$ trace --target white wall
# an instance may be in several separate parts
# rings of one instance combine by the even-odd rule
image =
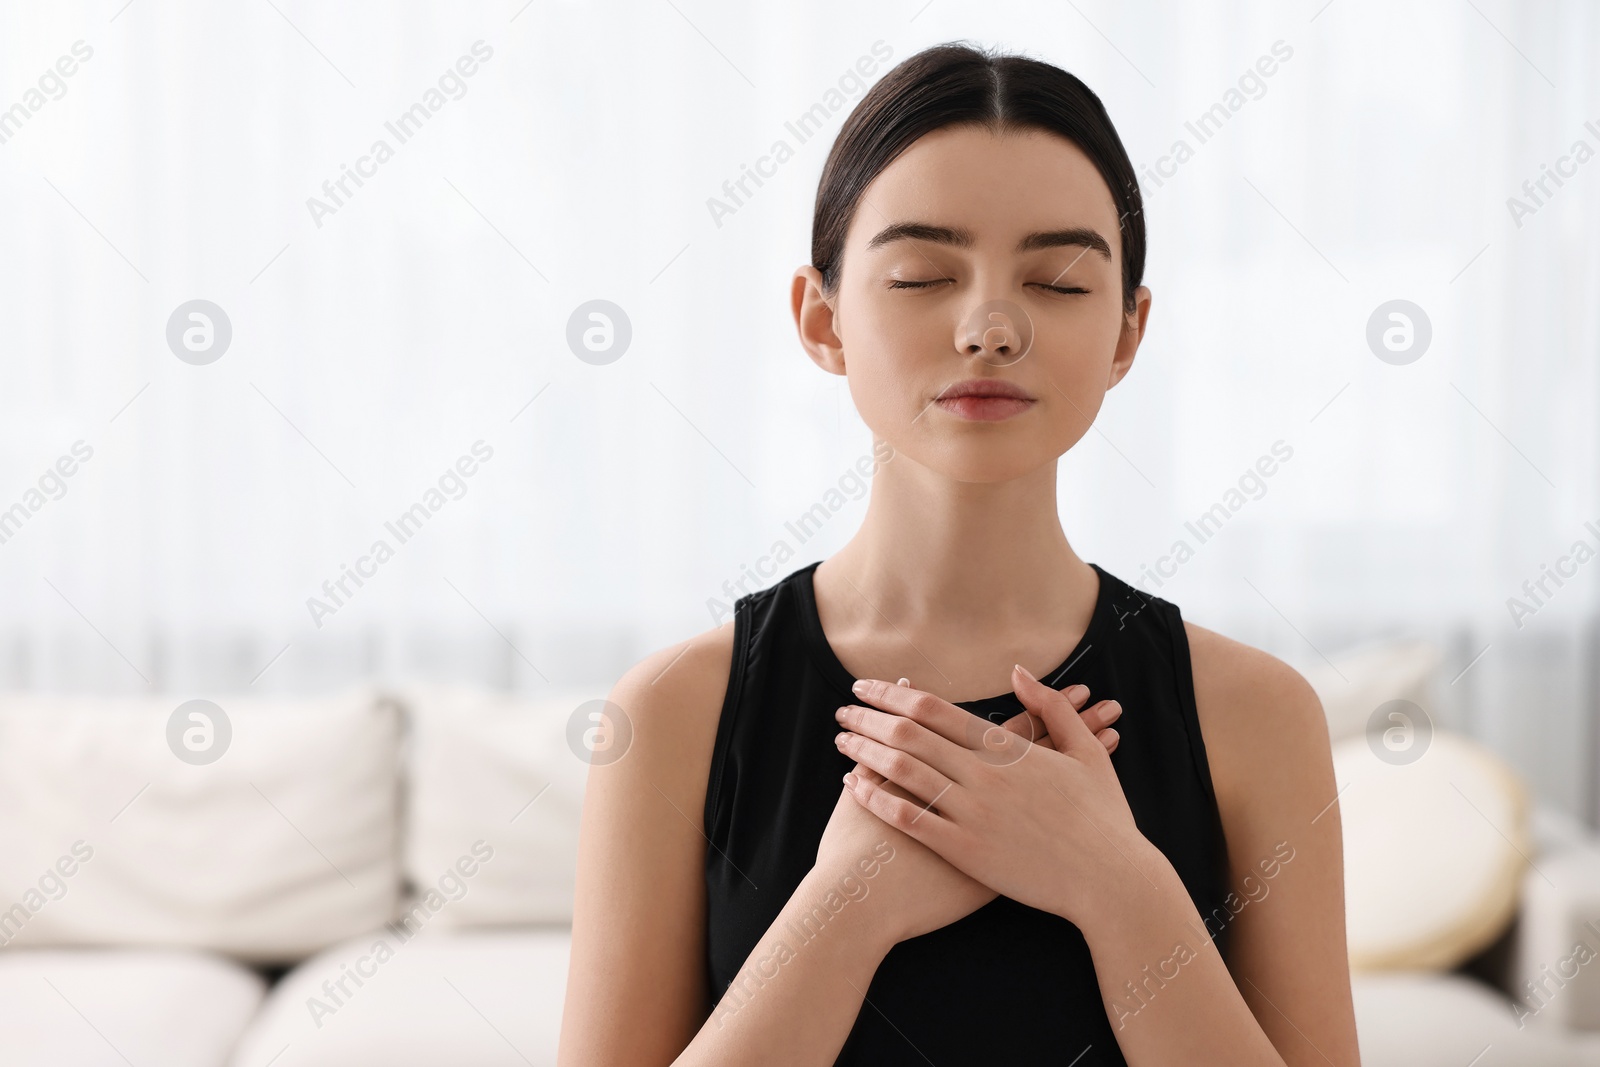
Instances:
[[[79,439],[94,455],[0,547],[0,686],[184,693],[316,689],[362,673],[423,672],[535,689],[546,679],[603,684],[640,654],[711,625],[708,605],[869,448],[842,384],[812,367],[795,342],[786,299],[789,272],[806,259],[815,180],[844,110],[720,226],[705,202],[752,163],[880,40],[896,60],[950,38],[1022,49],[1075,71],[1100,93],[1141,169],[1187,138],[1196,153],[1166,179],[1146,182],[1154,319],[1139,362],[1062,468],[1063,521],[1080,552],[1133,582],[1279,438],[1294,456],[1159,592],[1197,620],[1302,664],[1384,635],[1423,632],[1449,644],[1454,677],[1439,713],[1496,742],[1556,800],[1592,811],[1590,629],[1600,566],[1586,567],[1519,630],[1505,602],[1597,522],[1600,162],[1587,163],[1519,226],[1506,201],[1581,140],[1600,150],[1600,20],[1587,3],[961,3],[750,5],[693,0],[624,3],[337,4],[113,1],[0,6],[0,108],[12,108],[80,40],[94,52],[0,147],[0,509],[11,507]],[[480,438],[494,458],[335,615],[314,626],[306,602]],[[1408,367],[1381,363],[1364,341],[1369,315],[1394,297],[1420,304],[1433,324],[1430,351]],[[231,349],[207,367],[180,362],[164,340],[173,309],[194,297],[216,301],[232,320]],[[623,306],[635,336],[619,362],[591,367],[565,347],[568,315],[594,297]],[[493,54],[405,145],[384,130],[480,39]],[[1186,128],[1280,40],[1293,54],[1203,145]],[[396,154],[319,226],[306,202],[383,136]],[[862,510],[852,503],[790,565],[824,557],[847,538]]]

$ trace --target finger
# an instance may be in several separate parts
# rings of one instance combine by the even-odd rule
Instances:
[[[1079,714],[1090,731],[1097,734],[1118,719],[1122,713],[1122,706],[1114,700],[1101,700]]]
[[[895,713],[857,705],[847,705],[837,710],[836,719],[841,727],[912,756],[952,779],[961,780],[959,771],[961,758],[967,749],[912,719]],[[970,712],[950,707],[966,719],[977,719]]]
[[[1055,738],[1058,751],[1071,753],[1093,749],[1104,751],[1103,745],[1095,738],[1095,734],[1077,711],[1078,706],[1087,696],[1086,687],[1072,687],[1072,696],[1043,684],[1020,665],[1016,664],[1013,669],[1013,686],[1018,697],[1029,710],[1043,718],[1051,735]]]
[[[1106,748],[1108,753],[1115,750],[1120,735],[1113,729],[1108,728],[1097,732],[1096,736]],[[1034,742],[1038,747],[1056,750],[1055,741],[1047,734],[1038,741]]]
[[[1029,710],[1025,709],[1002,724],[1005,728],[1028,738],[1035,743],[1043,743],[1049,736],[1047,726],[1041,717]],[[1113,701],[1101,701],[1090,708],[1080,711],[1091,731],[1097,734],[1121,714],[1121,707]],[[1090,695],[1086,686],[1075,685],[1062,693],[1075,708],[1083,709]]]
[[[852,768],[852,773],[873,783],[886,787],[900,795],[906,795],[900,787],[886,781],[880,773],[858,762]]]
[[[874,784],[882,786],[894,794],[909,799],[914,799],[899,786],[887,781],[876,771],[858,762],[854,767],[852,773]]]
[[[908,794],[926,804],[932,804],[945,795],[953,783],[945,776],[909,754],[859,734],[847,731],[839,734],[835,740],[842,753],[882,775],[885,780],[903,788]]]
[[[939,812],[894,795],[880,785],[873,784],[858,776],[846,775],[845,785],[856,801],[889,825],[905,833],[938,852],[949,843],[951,826]]]
[[[873,679],[861,679],[854,683],[852,689],[858,699],[877,708],[908,718],[953,743],[966,747],[972,713],[934,695],[908,686],[896,685]]]
[[[1035,743],[1039,743],[1048,736],[1048,731],[1042,718],[1025,709],[1001,724],[1003,728],[1019,735]]]
[[[909,793],[900,786],[887,780],[879,773],[858,762],[852,771],[860,778],[883,789],[892,795],[897,796],[941,815],[945,814],[938,806],[925,803]]]

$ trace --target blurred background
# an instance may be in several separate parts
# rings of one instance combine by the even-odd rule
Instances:
[[[797,565],[828,556],[856,527],[865,499],[852,499],[804,544],[783,525],[819,502],[871,445],[842,381],[815,369],[794,340],[787,278],[809,255],[810,206],[831,138],[867,83],[923,46],[957,38],[1024,51],[1075,71],[1103,98],[1145,183],[1153,309],[1147,340],[1089,436],[1062,461],[1062,518],[1078,552],[1134,583],[1182,538],[1197,550],[1157,591],[1197,621],[1301,664],[1378,635],[1407,630],[1439,637],[1452,655],[1450,709],[1575,811],[1594,816],[1594,576],[1580,572],[1519,626],[1506,605],[1600,521],[1598,172],[1569,158],[1578,140],[1600,148],[1596,14],[1588,4],[1382,3],[733,5],[709,3],[203,4],[132,2],[0,7],[1,104],[13,110],[0,152],[6,255],[0,266],[0,505],[11,507],[80,439],[94,456],[0,545],[0,684],[28,689],[137,692],[292,691],[411,668],[526,690],[551,680],[604,683],[646,652],[711,626],[744,576],[787,537]],[[494,459],[332,617],[308,609],[477,440]],[[165,339],[169,316],[195,298],[221,306],[233,330],[226,353],[204,367],[177,360]],[[604,366],[578,360],[565,341],[572,313],[595,298],[617,304],[632,327],[625,354]],[[1432,340],[1414,363],[1386,364],[1367,345],[1368,318],[1396,298],[1424,311]],[[1203,546],[1186,529],[1281,438],[1294,457]],[[93,55],[22,120],[14,108],[79,40]],[[432,90],[444,102],[400,140],[387,129]],[[758,164],[773,175],[733,196],[724,189]],[[361,164],[365,184],[323,190]],[[480,40],[476,73],[453,74]]]
[[[815,184],[835,132],[868,85],[918,49],[952,39],[1022,51],[1072,70],[1102,97],[1142,178],[1154,309],[1136,365],[1061,467],[1062,520],[1077,551],[1212,628],[1283,657],[1336,693],[1347,656],[1393,641],[1424,641],[1440,658],[1426,712],[1498,753],[1546,806],[1596,822],[1600,512],[1600,11],[1580,0],[970,3],[953,0],[747,5],[700,0],[312,4],[294,0],[0,3],[0,688],[14,693],[223,699],[232,693],[295,698],[372,680],[421,679],[523,695],[587,690],[596,696],[643,654],[724,621],[734,599],[838,548],[860,522],[866,490],[850,473],[872,444],[842,381],[817,370],[797,344],[787,298],[790,273],[807,259]],[[789,524],[821,504],[827,519],[803,540]],[[1266,479],[1249,473],[1268,454],[1282,461]]]

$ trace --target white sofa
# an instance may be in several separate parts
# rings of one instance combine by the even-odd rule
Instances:
[[[185,762],[168,743],[175,701],[0,696],[0,1066],[275,1067],[554,1064],[566,969],[577,817],[586,765],[570,746],[569,720],[596,693],[566,692],[521,698],[462,688],[414,685],[382,690],[368,686],[306,700],[220,699],[232,737],[214,762]],[[1385,1067],[1600,1064],[1600,966],[1580,968],[1522,1028],[1505,995],[1480,979],[1449,973],[1357,974],[1355,987],[1364,1064]],[[1600,930],[1600,843],[1568,819],[1538,808],[1517,923],[1491,976],[1507,990],[1559,963],[1589,920]]]
[[[0,697],[0,1065],[6,1067],[99,1065],[175,1067],[554,1063],[566,973],[579,807],[587,764],[567,745],[568,718],[594,694],[567,691],[525,701],[479,690],[415,685],[385,691],[366,686],[306,701],[241,698],[220,701],[231,737],[221,758],[196,764],[179,759],[168,740],[175,700]]]

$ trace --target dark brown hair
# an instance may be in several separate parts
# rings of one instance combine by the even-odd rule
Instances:
[[[828,296],[837,292],[846,235],[862,195],[872,180],[917,139],[940,128],[965,124],[985,127],[998,133],[1033,129],[1056,134],[1076,144],[1093,162],[1109,187],[1119,218],[1124,310],[1132,312],[1134,291],[1141,284],[1146,250],[1142,201],[1134,169],[1100,99],[1077,76],[1050,64],[1018,55],[982,50],[963,43],[948,43],[924,49],[894,67],[864,95],[843,124],[823,168],[815,204],[812,237],[812,265],[821,273]]]

